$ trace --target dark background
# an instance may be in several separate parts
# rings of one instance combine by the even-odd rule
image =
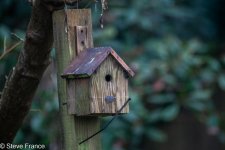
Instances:
[[[182,150],[223,150],[225,142],[225,67],[225,0],[219,0],[109,0],[109,9],[104,14],[104,29],[100,28],[99,22],[101,11],[100,3],[81,4],[80,7],[91,7],[93,12],[93,25],[95,46],[112,46],[136,72],[136,76],[130,80],[130,96],[133,100],[130,104],[131,112],[127,115],[122,116],[112,123],[108,129],[102,133],[103,148],[106,150]],[[58,145],[60,136],[59,129],[58,105],[55,68],[53,61],[46,71],[32,104],[32,108],[16,137],[13,143],[22,144],[26,143],[41,144],[46,144],[49,149],[59,149]],[[25,0],[1,0],[0,5],[0,52],[3,53],[3,49],[15,44],[19,40],[10,34],[15,33],[23,39],[31,12],[31,8]],[[4,87],[5,77],[15,64],[17,60],[21,47],[20,46],[5,57],[0,62],[0,91]],[[104,125],[110,117],[102,118],[102,124]],[[54,59],[54,49],[52,49],[52,58]]]

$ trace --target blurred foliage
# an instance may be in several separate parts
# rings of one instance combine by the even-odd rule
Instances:
[[[138,149],[143,148],[143,143],[147,137],[148,141],[163,142],[167,139],[166,133],[162,132],[158,127],[158,123],[168,123],[176,119],[183,110],[187,110],[193,113],[199,120],[210,128],[218,129],[217,135],[224,143],[224,113],[218,111],[213,100],[219,98],[214,95],[216,91],[220,90],[224,92],[224,81],[225,73],[223,69],[225,64],[224,59],[225,55],[221,49],[222,41],[224,42],[224,31],[220,26],[225,23],[220,20],[221,13],[225,14],[223,10],[224,2],[217,0],[210,0],[206,1],[200,0],[191,1],[183,0],[164,0],[154,1],[144,0],[140,1],[130,0],[124,0],[122,1],[110,1],[109,6],[109,10],[105,15],[105,28],[101,30],[98,23],[94,26],[96,29],[94,33],[95,43],[98,45],[109,45],[116,49],[131,65],[136,73],[135,78],[131,79],[130,94],[133,101],[131,103],[131,113],[122,117],[115,121],[109,129],[103,134],[104,149]],[[98,12],[93,14],[99,16]]]
[[[140,1],[134,0],[109,1],[109,10],[104,13],[104,29],[100,28],[99,22],[101,11],[101,4],[98,2],[90,5],[93,11],[93,22],[95,46],[112,46],[127,62],[136,71],[136,76],[130,80],[130,96],[132,100],[130,104],[131,112],[127,115],[118,117],[103,134],[103,147],[108,150],[113,149],[140,149],[144,141],[164,142],[167,138],[167,134],[158,127],[158,123],[165,123],[173,122],[183,110],[187,110],[191,112],[202,122],[209,128],[217,129],[217,134],[221,142],[225,142],[225,123],[223,110],[217,108],[216,100],[221,98],[216,95],[218,91],[225,92],[225,74],[224,69],[225,63],[224,44],[224,28],[225,22],[222,18],[225,14],[224,8],[225,2],[221,0],[144,0]],[[57,102],[55,82],[54,78],[47,79],[52,81],[47,83],[50,88],[46,89],[39,88],[37,95],[34,99],[32,109],[17,137],[15,143],[21,143],[27,142],[34,143],[46,143],[50,148],[57,140],[57,118]],[[25,29],[29,19],[30,7],[22,0],[8,0],[1,2],[0,9],[0,47],[3,47],[3,39],[7,36],[9,43],[11,38],[10,33],[12,32],[24,37]],[[4,83],[4,77],[14,65],[18,56],[19,49],[12,53],[2,61],[0,61],[0,87],[2,90]],[[103,125],[110,118],[103,118]]]

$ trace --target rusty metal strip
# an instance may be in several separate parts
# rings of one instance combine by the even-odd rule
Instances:
[[[76,43],[76,55],[80,54],[79,53],[87,48],[88,48],[88,44],[87,33],[88,35],[87,30],[87,26],[75,26]]]

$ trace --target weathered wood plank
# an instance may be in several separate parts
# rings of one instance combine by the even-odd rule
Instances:
[[[109,56],[100,66],[96,71],[96,74],[92,75],[91,80],[91,109],[91,113],[96,114],[106,113],[111,114],[115,114],[122,106],[126,101],[128,98],[128,80],[124,75],[124,70],[112,56]],[[105,98],[107,96],[112,96],[117,97],[115,101],[111,103],[106,103]],[[106,81],[105,80],[105,76],[107,75],[111,75],[112,80],[108,82]],[[122,111],[121,113],[127,113],[129,112],[129,108],[127,105]]]
[[[74,101],[75,95],[75,82],[74,82],[71,80],[67,80],[67,97],[68,95],[67,100],[68,112],[71,116],[72,115],[76,113],[75,106],[75,99]]]
[[[89,89],[89,82],[90,78],[83,78],[79,79],[74,79],[75,81],[75,94],[76,92],[74,99],[75,97],[75,114],[79,116],[79,115],[83,114],[81,115],[86,115],[90,114],[90,106]]]
[[[58,70],[57,74],[58,84],[59,102],[61,122],[62,126],[62,133],[63,145],[62,149],[69,150],[100,150],[101,146],[99,136],[97,136],[82,144],[78,145],[79,142],[92,134],[100,129],[100,120],[96,117],[87,118],[83,117],[77,117],[68,114],[68,107],[64,104],[68,102],[67,101],[66,80],[62,79],[61,76],[65,68],[76,55],[76,50],[74,26],[87,26],[88,32],[92,33],[92,24],[91,11],[87,9],[78,10],[70,9],[68,10],[61,10],[53,12],[53,20],[54,36],[56,52],[56,60]],[[88,46],[93,47],[92,35],[91,33],[88,37],[89,41]]]

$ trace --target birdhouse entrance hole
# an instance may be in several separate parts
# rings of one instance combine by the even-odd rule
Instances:
[[[108,82],[112,81],[112,76],[109,74],[108,73],[105,77],[105,80]]]

